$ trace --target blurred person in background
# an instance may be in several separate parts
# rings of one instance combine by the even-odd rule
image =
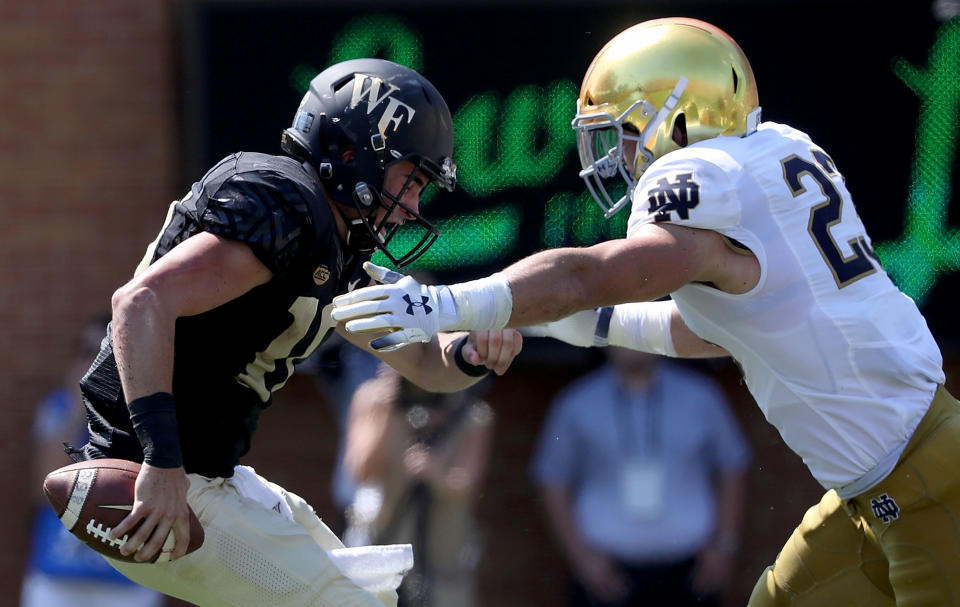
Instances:
[[[535,253],[486,278],[452,285],[422,285],[411,277],[399,279],[368,263],[369,274],[390,281],[336,297],[332,315],[350,331],[394,330],[386,342],[393,346],[420,342],[449,328],[495,329],[557,323],[555,335],[577,345],[611,344],[683,358],[732,355],[762,413],[825,490],[754,587],[748,606],[813,605],[921,606],[960,605],[960,472],[953,463],[960,452],[960,403],[947,391],[941,351],[916,303],[897,287],[879,261],[840,169],[826,150],[793,126],[761,120],[758,89],[749,61],[737,43],[715,25],[678,16],[642,22],[619,33],[599,51],[584,75],[574,121],[583,180],[607,217],[630,207],[626,236],[583,248],[567,247]],[[828,93],[811,111],[840,113],[849,119],[855,147],[856,110],[830,102]],[[404,296],[439,308],[430,318],[405,315]]]
[[[707,377],[655,355],[610,346],[606,363],[567,386],[552,403],[534,455],[532,474],[542,496],[549,524],[574,577],[571,607],[623,607],[649,605],[718,606],[730,580],[740,540],[746,470],[751,452],[722,392]]]
[[[355,500],[348,514],[348,526],[344,539],[345,543],[376,544],[412,543],[414,551],[414,567],[401,584],[399,605],[410,607],[471,607],[475,602],[475,571],[482,548],[474,512],[490,459],[494,416],[491,407],[469,391],[441,395],[420,389],[388,367],[382,367],[376,377],[359,386],[350,408],[344,465],[358,485]]]
[[[330,526],[341,536],[346,527],[346,511],[353,502],[356,486],[351,474],[346,470],[343,462],[350,403],[359,385],[375,376],[380,362],[378,358],[365,350],[354,347],[338,335],[334,335],[320,346],[308,360],[298,366],[298,372],[312,375],[316,389],[326,401],[337,424],[338,446],[330,483],[331,498],[337,510],[338,521]]]
[[[30,555],[22,587],[20,607],[86,606],[109,607],[159,607],[164,600],[161,594],[132,582],[108,565],[106,561],[67,530],[50,507],[42,492],[38,491]],[[48,472],[63,465],[63,447],[65,442],[79,442],[86,434],[86,416],[77,386],[91,359],[98,351],[110,317],[105,315],[88,320],[71,352],[71,358],[63,378],[63,384],[46,395],[37,407],[33,427],[33,474],[37,480],[33,486],[39,487]]]

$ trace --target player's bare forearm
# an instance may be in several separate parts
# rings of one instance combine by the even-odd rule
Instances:
[[[114,294],[112,302],[112,312],[113,348],[124,393],[128,401],[159,392],[172,392],[174,334],[175,318],[165,312],[159,297],[155,291],[147,287],[134,284],[123,287]]]
[[[440,334],[428,343],[413,343],[393,352],[381,352],[370,347],[369,343],[377,338],[388,334],[388,331],[353,333],[345,330],[342,323],[337,326],[337,332],[346,340],[356,346],[372,354],[393,368],[404,377],[422,388],[437,392],[449,392],[468,387],[476,382],[463,375],[458,377],[452,373],[450,378],[443,377],[448,371],[443,345],[450,343],[453,337],[463,334]],[[451,355],[449,364],[452,368],[453,359]],[[462,384],[451,379],[463,380]],[[442,385],[448,389],[439,389]]]
[[[369,342],[388,332],[354,333],[347,332],[341,323],[337,330],[346,340],[370,352],[392,367],[409,380],[424,389],[433,392],[455,392],[468,388],[484,377],[469,375],[460,370],[455,362],[455,352],[461,341],[470,334],[463,332],[439,333],[427,343],[413,343],[392,352],[376,351],[369,347]],[[469,363],[487,367],[499,374],[505,372],[522,347],[522,337],[514,330],[488,332],[495,335],[495,339],[487,339],[480,344],[481,332],[476,332],[468,344],[464,346],[463,354]]]
[[[563,248],[544,251],[526,258],[506,268],[503,272],[508,278],[513,301],[513,310],[508,326],[519,327],[544,323],[566,317],[580,310],[623,303],[655,300],[708,273],[709,261],[702,237],[693,230],[676,233],[673,229],[651,228],[642,238],[616,239],[585,248]]]

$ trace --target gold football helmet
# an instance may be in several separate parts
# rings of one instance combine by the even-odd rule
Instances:
[[[591,63],[584,77],[572,126],[577,132],[582,179],[608,218],[628,203],[641,174],[660,156],[689,144],[719,136],[744,136],[756,130],[760,117],[757,88],[751,66],[737,43],[719,28],[698,20],[685,18],[666,18],[643,22],[620,33],[605,45]],[[627,192],[619,194],[624,181]]]

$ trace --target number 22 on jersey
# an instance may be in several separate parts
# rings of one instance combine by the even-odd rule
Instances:
[[[877,271],[872,260],[879,261],[863,233],[846,241],[853,254],[845,256],[830,231],[835,226],[842,222],[843,196],[829,176],[837,174],[832,161],[824,152],[816,149],[812,151],[815,162],[793,155],[781,160],[784,180],[795,198],[807,192],[807,188],[801,180],[805,176],[812,177],[825,200],[811,207],[808,225],[808,232],[816,245],[824,261],[831,270],[838,288],[842,288]]]

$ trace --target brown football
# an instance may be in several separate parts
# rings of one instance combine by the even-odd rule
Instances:
[[[135,484],[141,464],[121,459],[95,459],[65,466],[48,474],[43,482],[43,490],[54,511],[68,530],[95,551],[120,561],[135,562],[133,555],[123,556],[119,549],[132,533],[111,542],[107,534],[126,517],[132,508]],[[190,510],[190,537],[187,553],[193,552],[203,544],[204,531],[195,513]],[[168,560],[174,544],[172,531],[163,548],[153,560]]]

